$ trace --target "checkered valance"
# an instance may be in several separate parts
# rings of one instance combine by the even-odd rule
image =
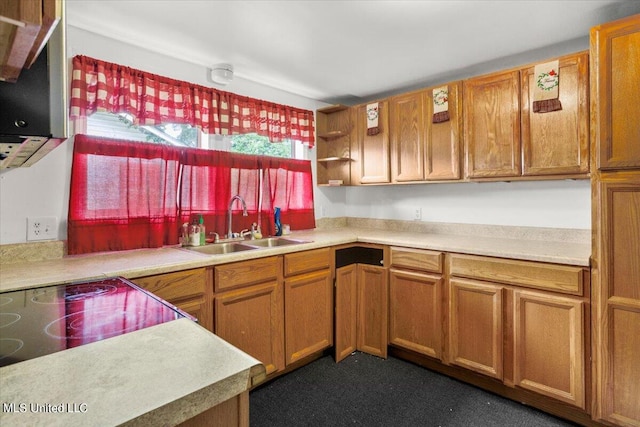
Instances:
[[[301,141],[310,147],[314,147],[314,116],[312,111],[272,103],[161,76],[84,56],[74,56],[71,87],[70,116],[72,120],[86,120],[87,116],[97,111],[117,113],[123,112],[133,115],[135,124],[152,125],[163,123],[176,123],[193,125],[210,134],[229,134],[255,133],[268,137],[273,143],[289,139]]]

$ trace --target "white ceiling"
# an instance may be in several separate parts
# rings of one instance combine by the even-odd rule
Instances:
[[[587,37],[592,26],[635,13],[640,13],[640,0],[503,1],[307,1],[121,0],[67,0],[67,24],[187,61],[209,67],[218,63],[231,63],[238,77],[326,102],[345,102],[363,100],[413,87],[437,78],[446,82],[447,73],[503,58]]]

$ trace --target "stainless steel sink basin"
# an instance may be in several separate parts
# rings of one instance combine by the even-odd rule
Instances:
[[[309,243],[309,241],[294,239],[279,237],[271,237],[267,238],[247,241],[243,243],[243,245],[256,247],[261,248],[266,248],[293,245],[305,243]]]
[[[226,242],[224,243],[217,243],[211,244],[204,246],[192,247],[188,247],[187,249],[201,253],[211,255],[217,255],[233,253],[238,252],[259,249],[256,247],[245,245],[239,242]]]
[[[254,240],[244,240],[229,242],[217,243],[209,244],[205,246],[189,247],[185,247],[184,249],[208,255],[220,255],[246,251],[255,250],[300,244],[307,243],[311,241],[278,237],[267,238]]]

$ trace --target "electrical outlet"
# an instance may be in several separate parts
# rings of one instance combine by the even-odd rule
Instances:
[[[48,240],[57,239],[58,235],[58,222],[56,217],[31,217],[27,219],[27,241]]]
[[[422,220],[422,208],[415,208],[414,213],[414,220],[418,220],[418,221]]]

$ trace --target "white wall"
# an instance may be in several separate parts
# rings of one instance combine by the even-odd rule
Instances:
[[[315,192],[316,217],[352,216],[393,219],[413,219],[414,208],[422,208],[423,221],[514,225],[590,229],[590,193],[588,181],[545,181],[539,182],[464,184],[426,184],[395,186],[332,188],[317,188]],[[72,138],[32,167],[0,171],[0,244],[26,242],[26,218],[34,216],[56,216],[59,221],[58,239],[66,240],[66,225],[72,146]],[[67,53],[69,57],[80,54],[145,70],[153,73],[208,86],[213,86],[207,80],[207,70],[203,66],[187,63],[69,26],[67,34]],[[326,105],[317,101],[240,79],[235,79],[225,90],[244,95],[313,110]],[[315,171],[315,150],[310,150],[308,154]]]
[[[590,184],[588,179],[578,181],[542,181],[479,183],[430,184],[335,188],[320,188],[318,192],[327,193],[327,198],[333,202],[324,206],[324,216],[329,217],[345,216],[371,218],[414,220],[414,211],[420,207],[422,214],[422,221],[436,222],[504,225],[560,228],[591,229],[590,201]],[[316,214],[322,214],[323,205],[318,207]]]
[[[18,243],[26,241],[26,231],[27,217],[55,216],[59,222],[58,239],[65,240],[67,231],[66,222],[68,211],[69,187],[73,142],[71,138],[30,168],[9,169],[0,171],[0,244]],[[144,70],[153,73],[206,86],[214,86],[207,79],[207,67],[188,63],[129,45],[69,26],[67,30],[67,54],[70,59],[76,55],[84,55]],[[237,78],[223,89],[230,92],[315,111],[326,104],[269,87]],[[310,150],[307,155],[315,169],[315,150]],[[324,197],[320,195],[318,199],[324,201]]]

